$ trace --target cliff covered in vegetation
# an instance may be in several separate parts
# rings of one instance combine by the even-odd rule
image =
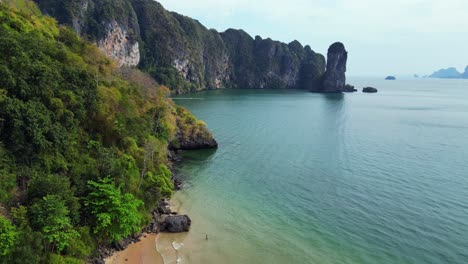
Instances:
[[[241,30],[230,29],[222,33],[208,29],[194,19],[165,10],[161,4],[152,0],[82,0],[70,1],[48,0],[36,0],[41,9],[46,13],[54,17],[61,23],[72,26],[78,34],[97,43],[100,48],[113,57],[122,65],[139,66],[139,68],[151,74],[157,81],[170,87],[177,92],[184,92],[204,89],[231,88],[290,88],[311,89],[320,85],[320,80],[325,70],[325,58],[307,46],[303,47],[297,40],[288,44],[259,37],[254,38]]]
[[[190,112],[176,105],[167,97],[169,90],[157,84],[152,78],[135,69],[120,69],[95,46],[82,40],[68,27],[59,27],[53,18],[43,16],[34,3],[26,0],[2,0],[0,6],[0,263],[82,263],[96,252],[96,247],[116,242],[138,231],[151,220],[150,212],[162,197],[169,197],[174,187],[171,178],[169,149],[212,147],[217,145],[204,123],[196,119]],[[59,1],[64,5],[70,1]],[[91,30],[82,26],[80,30]]]

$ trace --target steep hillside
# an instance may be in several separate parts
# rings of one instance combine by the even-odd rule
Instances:
[[[59,22],[70,25],[82,36],[97,43],[99,47],[118,60],[121,65],[138,66],[164,84],[179,92],[183,92],[203,89],[232,88],[292,88],[311,89],[317,86],[325,70],[325,60],[323,56],[312,51],[309,46],[303,47],[297,40],[287,44],[259,37],[253,38],[243,31],[230,29],[222,33],[206,28],[196,20],[165,10],[161,4],[152,0],[80,0],[74,1],[36,0],[45,13],[57,18]]]
[[[0,5],[0,203],[2,210],[0,217],[0,263],[79,263],[95,254],[95,247],[116,242],[138,231],[149,222],[150,212],[161,198],[170,196],[174,187],[171,178],[169,149],[186,149],[215,147],[216,143],[204,123],[198,120],[187,110],[177,106],[167,96],[170,90],[160,86],[145,74],[133,69],[121,70],[95,46],[82,40],[69,28],[57,26],[53,18],[42,16],[35,4],[26,0],[2,0]]]

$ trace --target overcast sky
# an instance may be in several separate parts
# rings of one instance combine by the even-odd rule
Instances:
[[[243,29],[253,36],[258,35],[285,42],[289,42],[296,39],[304,45],[309,44],[313,50],[325,55],[329,45],[336,41],[340,41],[344,43],[349,53],[348,68],[348,75],[368,76],[428,74],[438,69],[451,66],[463,71],[468,62],[468,0],[287,0],[159,0],[167,9],[195,18],[207,27],[223,31],[229,28]]]

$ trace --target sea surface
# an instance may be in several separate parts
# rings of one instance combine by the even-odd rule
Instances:
[[[185,162],[178,167],[179,175],[184,181],[185,189],[176,193],[173,200],[179,213],[188,213],[194,222],[188,234],[164,234],[159,238],[157,247],[167,263],[224,263],[357,263],[361,264],[392,263],[468,263],[468,80],[413,79],[390,81],[367,78],[350,78],[349,82],[359,88],[370,85],[380,89],[378,94],[359,93],[338,95],[315,94],[296,90],[224,90],[200,92],[175,98],[176,103],[186,107],[208,124],[219,143],[219,150],[185,152]]]

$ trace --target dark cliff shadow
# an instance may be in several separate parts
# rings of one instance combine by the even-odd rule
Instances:
[[[331,101],[339,101],[344,99],[344,93],[324,93],[326,94],[322,94],[325,99]]]

